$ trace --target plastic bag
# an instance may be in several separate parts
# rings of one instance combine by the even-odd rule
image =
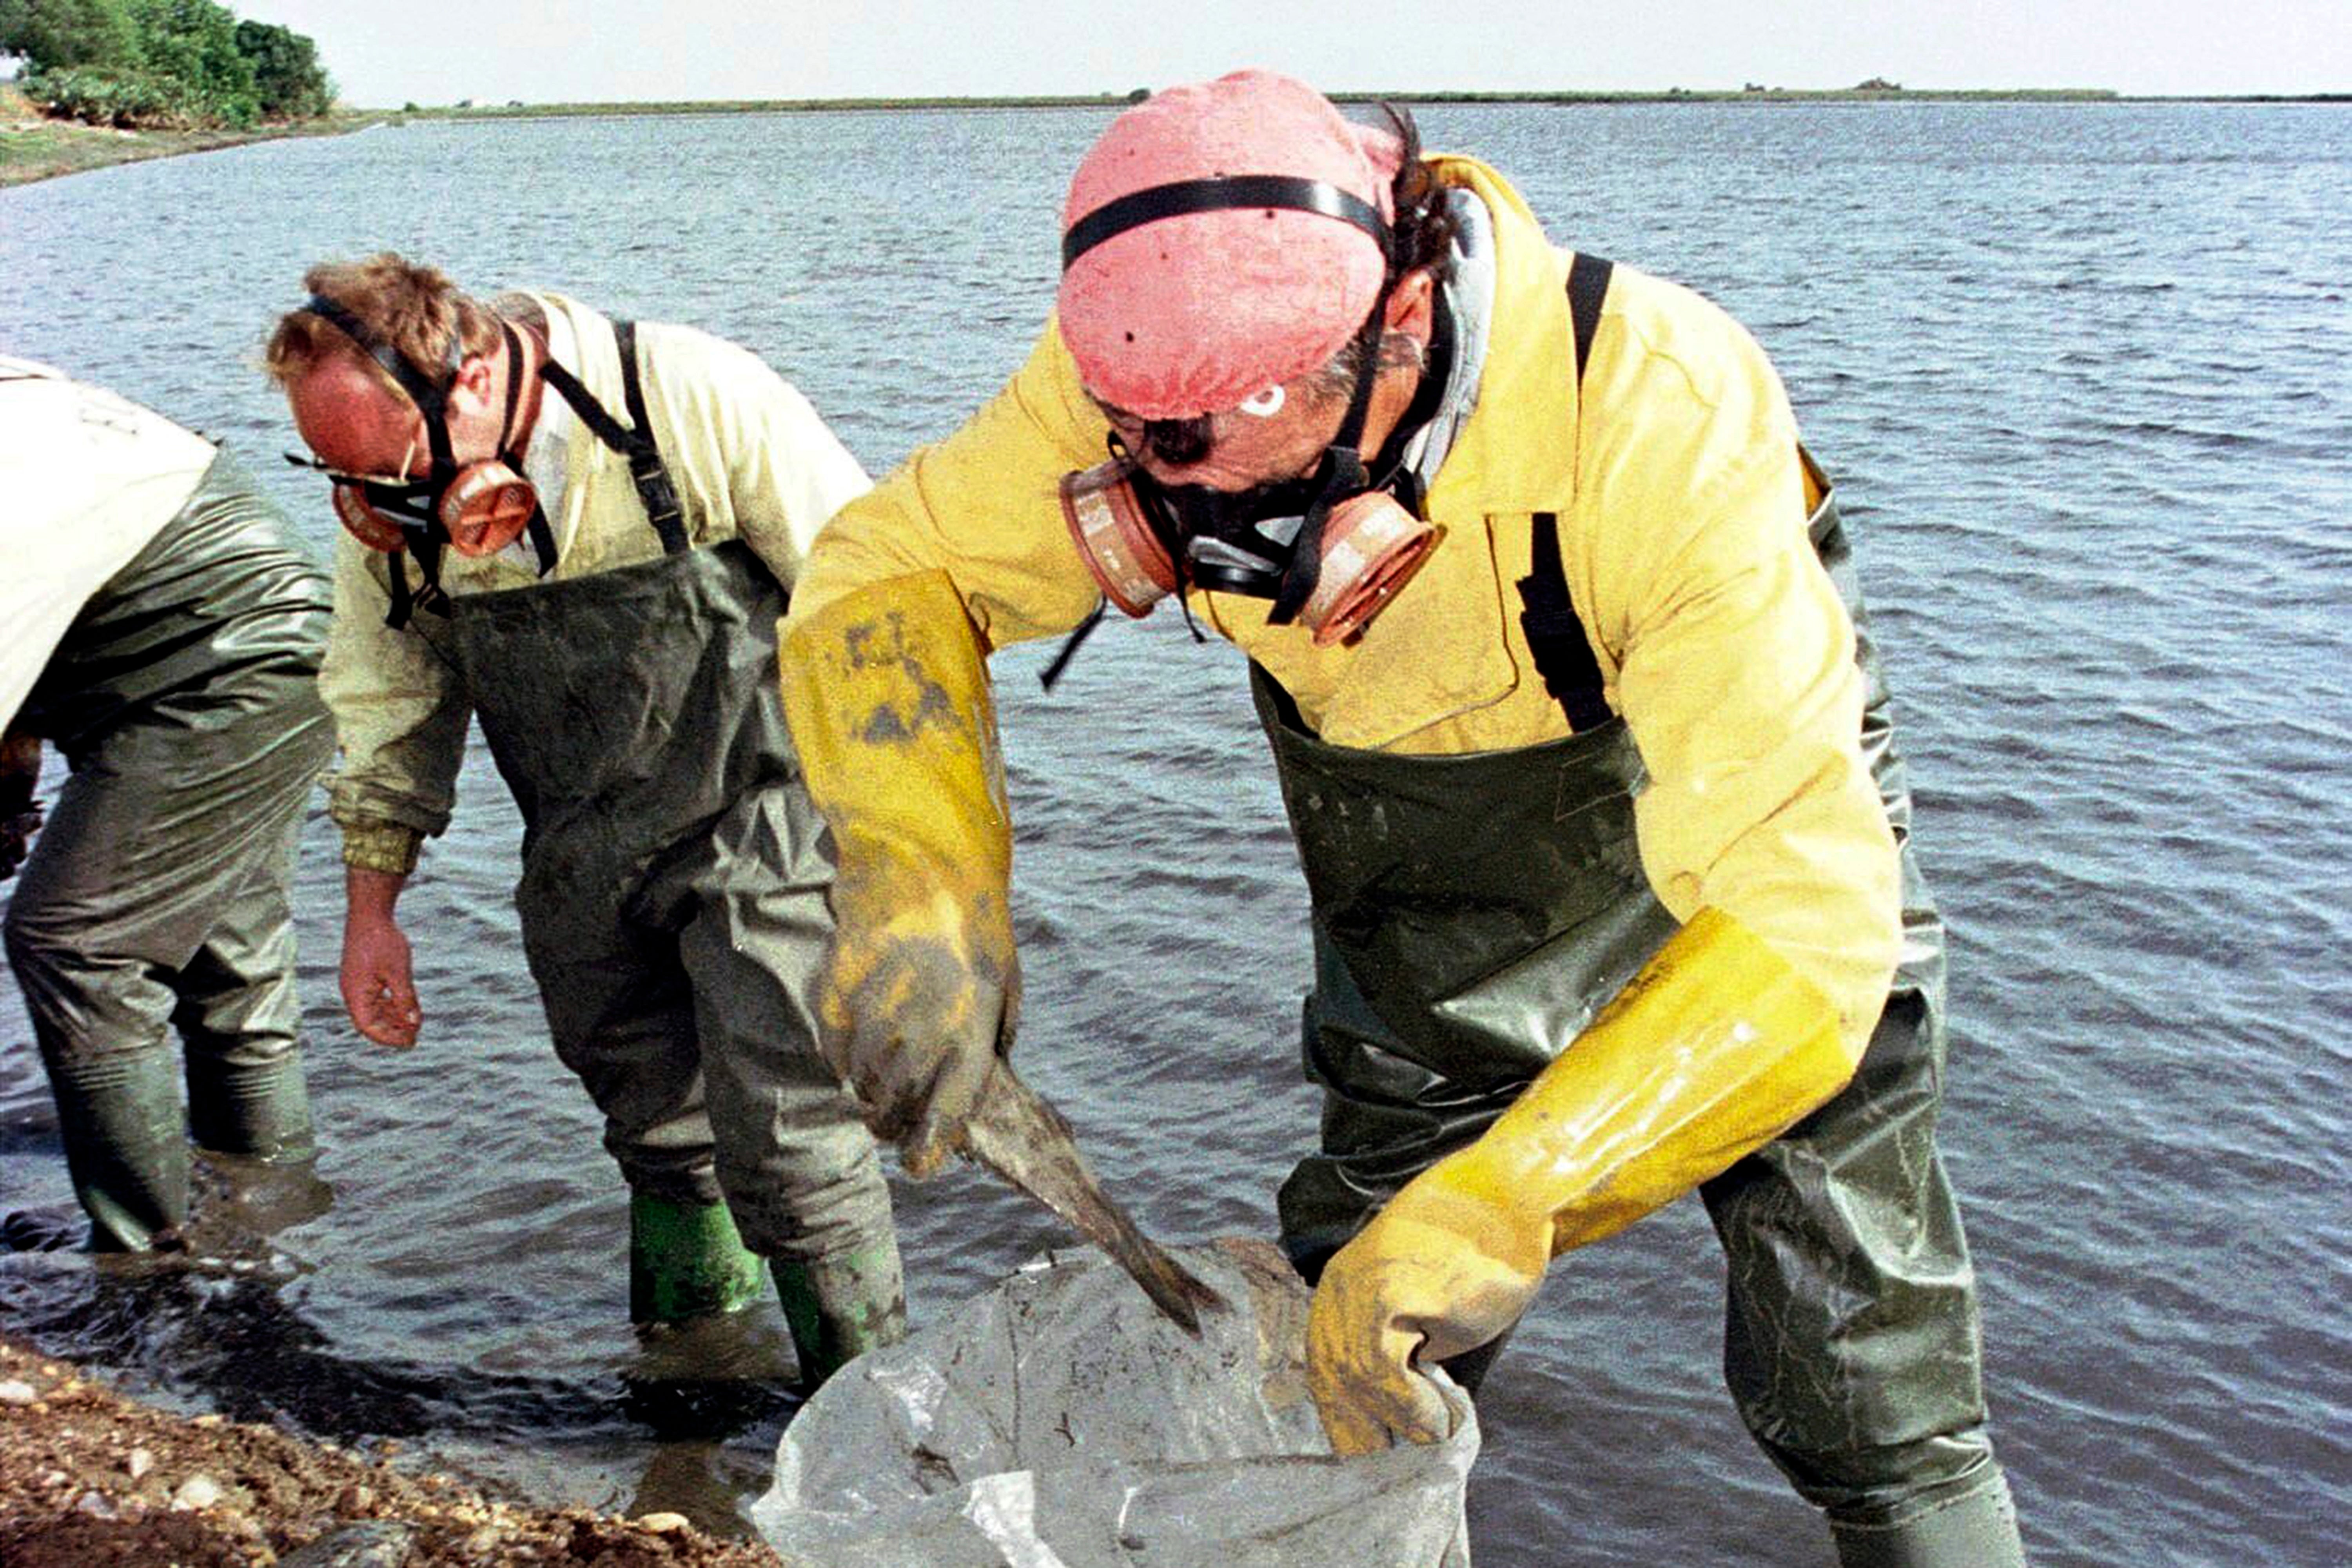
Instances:
[[[812,1398],[782,1437],[774,1487],[752,1506],[753,1522],[792,1568],[1468,1568],[1462,1498],[1479,1437],[1467,1396],[1436,1374],[1457,1424],[1447,1441],[1342,1460],[1330,1455],[1305,1384],[1302,1360],[1307,1293],[1276,1250],[1260,1242],[1178,1249],[1184,1261],[1225,1296],[1230,1310],[1207,1313],[1196,1342],[1160,1317],[1129,1279],[1096,1252],[1051,1252],[906,1342],[856,1360]]]

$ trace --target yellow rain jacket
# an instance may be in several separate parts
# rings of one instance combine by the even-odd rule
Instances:
[[[1474,193],[1493,216],[1498,274],[1492,339],[1475,411],[1428,492],[1427,512],[1445,536],[1420,573],[1354,645],[1317,648],[1303,626],[1268,626],[1265,600],[1196,591],[1193,611],[1269,670],[1324,742],[1356,748],[1434,755],[1522,747],[1566,734],[1565,716],[1541,683],[1520,627],[1517,580],[1529,572],[1531,513],[1557,513],[1568,585],[1603,674],[1607,700],[1626,719],[1650,775],[1636,815],[1644,868],[1661,903],[1679,921],[1714,905],[1748,927],[1834,1001],[1848,1057],[1857,1061],[1883,1006],[1900,943],[1896,847],[1858,743],[1863,692],[1850,621],[1806,537],[1808,499],[1794,422],[1776,374],[1746,331],[1696,294],[1619,267],[1580,390],[1564,285],[1571,255],[1549,244],[1517,193],[1477,161],[1433,158],[1442,180]],[[1057,508],[1058,477],[1102,459],[1107,427],[1050,322],[1024,368],[959,431],[914,456],[825,528],[800,575],[786,629],[856,587],[929,568],[945,570],[988,647],[1070,631],[1099,597]]]
[[[637,327],[645,394],[657,444],[683,508],[688,541],[698,548],[740,535],[789,592],[820,526],[844,501],[866,490],[869,479],[805,398],[751,353],[692,328],[645,321]],[[454,672],[417,630],[388,628],[389,559],[339,530],[335,563],[335,618],[320,685],[336,722],[342,762],[329,780],[331,814],[344,832],[346,862],[404,873],[414,866],[419,840],[446,828],[472,709]],[[550,390],[542,397],[541,420],[565,419],[564,485],[548,520],[558,549],[551,582],[647,562],[662,554],[623,456],[600,441]],[[623,425],[628,424],[617,349],[610,321],[560,294],[527,294],[549,321],[551,351]],[[541,581],[528,542],[480,559],[444,551],[438,581],[452,596],[530,586]],[[414,586],[423,582],[414,560],[404,557]]]

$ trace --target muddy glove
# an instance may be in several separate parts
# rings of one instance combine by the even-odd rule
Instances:
[[[1444,1403],[1414,1365],[1459,1356],[1506,1331],[1530,1305],[1552,1257],[1612,1233],[1718,1173],[1827,1100],[1852,1075],[1834,1008],[1820,990],[1731,916],[1702,909],[1477,1141],[1413,1178],[1327,1266],[1312,1300],[1307,1338],[1307,1379],[1334,1450],[1346,1455],[1448,1436]]]
[[[43,812],[35,796],[41,759],[41,742],[37,737],[12,732],[0,739],[0,881],[12,878],[29,853],[29,840],[44,821]]]
[[[995,1058],[1011,1045],[1019,988],[1008,906],[1011,840],[982,648],[946,574],[931,570],[862,587],[791,626],[780,659],[784,707],[811,795],[831,827],[840,863],[831,899],[837,925],[818,989],[819,1048],[861,1099],[877,1136],[898,1140],[908,1173],[926,1176],[955,1150]]]

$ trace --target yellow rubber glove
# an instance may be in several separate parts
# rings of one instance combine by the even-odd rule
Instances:
[[[912,1176],[929,1175],[953,1152],[996,1057],[1011,1045],[1019,988],[1008,906],[1011,838],[982,648],[947,574],[932,570],[872,584],[828,604],[805,621],[792,621],[780,660],[784,710],[812,796],[832,829],[840,864],[831,900],[837,922],[817,996],[820,1050],[859,1096],[876,1135],[900,1141],[903,1165]]]
[[[1552,1257],[1612,1233],[1724,1170],[1827,1100],[1852,1075],[1834,1009],[1821,991],[1731,916],[1701,909],[1479,1140],[1412,1180],[1328,1265],[1310,1304],[1307,1379],[1335,1452],[1350,1454],[1447,1436],[1446,1407],[1413,1363],[1459,1356],[1504,1332],[1528,1310]]]

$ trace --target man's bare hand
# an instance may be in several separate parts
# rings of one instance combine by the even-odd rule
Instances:
[[[341,995],[353,1026],[371,1041],[402,1049],[415,1046],[423,1018],[413,982],[410,943],[394,919],[394,902],[404,879],[394,874],[353,868],[347,869],[347,911],[339,979]]]
[[[34,795],[41,763],[41,740],[17,731],[0,736],[0,881],[11,878],[29,854],[29,840],[43,822],[43,812]]]

